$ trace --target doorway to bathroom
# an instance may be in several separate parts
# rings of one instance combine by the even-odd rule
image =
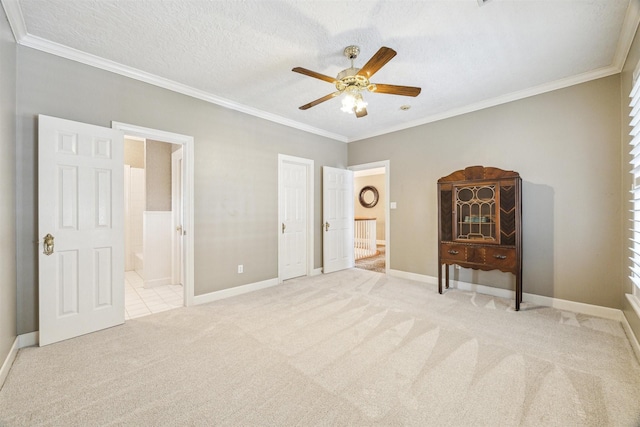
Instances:
[[[124,146],[124,203],[125,219],[124,223],[125,239],[125,320],[131,319],[184,306],[183,253],[182,247],[183,227],[183,145],[125,135]]]
[[[182,221],[179,223],[173,222],[169,230],[174,239],[179,239],[179,245],[172,246],[176,251],[178,258],[174,254],[173,259],[181,259],[180,277],[183,289],[182,300],[184,306],[191,306],[194,302],[194,242],[193,238],[194,210],[194,173],[193,169],[194,159],[194,138],[191,136],[114,121],[111,125],[113,129],[120,130],[125,135],[142,140],[159,141],[172,144],[172,151],[177,152],[175,146],[181,147],[181,154],[179,163],[180,173],[172,175],[179,177],[179,180],[172,180],[174,184],[179,185],[181,191],[172,191],[172,199],[176,199],[174,195],[181,194],[180,201],[181,207],[171,209],[177,214],[173,215],[174,221]],[[134,314],[135,310],[130,307],[130,311],[125,313],[126,320],[137,316],[144,315],[143,310]],[[130,303],[138,303],[135,308],[141,309],[143,308],[135,298],[128,298]],[[145,278],[138,282],[138,286],[146,290]],[[152,301],[158,302],[151,292],[144,292],[150,295]],[[154,309],[163,309],[160,303]],[[144,269],[145,260],[143,252],[142,260]],[[172,162],[176,155],[172,154]],[[129,290],[129,295],[134,296]],[[148,309],[147,304],[143,302]]]

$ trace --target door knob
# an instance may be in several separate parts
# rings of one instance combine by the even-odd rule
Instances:
[[[282,224],[282,233],[284,234],[286,227],[286,226],[283,222]]]
[[[330,227],[330,224],[327,222],[325,222],[325,231],[329,232],[328,231]]]
[[[43,247],[43,253],[48,256],[54,253],[54,238],[51,234],[47,234],[44,238]]]

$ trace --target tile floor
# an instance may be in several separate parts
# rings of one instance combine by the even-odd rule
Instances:
[[[125,320],[127,320],[183,306],[183,289],[182,285],[171,285],[159,286],[151,288],[144,288],[144,283],[142,278],[134,271],[125,271]]]

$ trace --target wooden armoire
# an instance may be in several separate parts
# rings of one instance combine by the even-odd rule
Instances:
[[[438,233],[439,237],[438,260],[438,291],[442,294],[442,269],[444,264],[445,274],[445,288],[449,288],[449,271],[452,264],[465,268],[488,270],[498,270],[514,274],[516,282],[515,297],[515,311],[519,310],[522,299],[522,212],[521,179],[518,173],[491,167],[473,166],[454,172],[438,180]]]

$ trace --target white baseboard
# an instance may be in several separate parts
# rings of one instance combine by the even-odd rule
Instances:
[[[0,391],[8,375],[17,354],[19,347],[19,337],[16,337],[12,345],[10,350],[5,359],[0,370]]]
[[[313,270],[312,271],[310,275],[310,276],[314,276],[321,275],[323,270],[321,269],[323,268],[317,268]]]
[[[18,335],[19,341],[19,346],[20,350],[22,348],[39,345],[39,333],[38,331],[34,331],[34,332]]]
[[[617,321],[622,321],[624,317],[622,310],[548,297],[523,292],[523,302],[550,307]],[[475,292],[492,296],[511,299],[515,298],[515,291],[505,289],[459,281],[454,280],[450,280],[450,288],[456,288],[461,290]],[[389,275],[396,277],[422,282],[437,286],[438,282],[437,277],[430,276],[396,270],[389,270]]]
[[[625,294],[628,301],[638,317],[639,319],[640,317],[640,302],[636,296],[632,294]]]
[[[278,285],[278,278],[274,278],[263,281],[244,285],[200,295],[194,296],[193,301],[194,305],[202,304],[239,295],[262,289]]]
[[[438,283],[437,278],[430,276],[414,273],[397,270],[389,269],[387,273],[391,276],[409,280],[412,280],[435,285]]]
[[[4,383],[14,361],[16,357],[18,350],[26,347],[38,345],[39,341],[39,331],[29,333],[20,335],[16,337],[12,346],[0,369],[0,391]]]
[[[552,307],[562,310],[570,311],[602,318],[618,321],[622,321],[624,316],[621,310],[612,308],[589,304],[571,301],[533,294],[523,293],[523,300],[526,299],[526,301],[534,304]]]
[[[629,341],[638,361],[640,362],[640,343],[636,337],[628,321],[623,314],[623,319],[621,322],[622,326]]]
[[[640,344],[625,315],[623,315],[622,325],[634,351],[639,362],[640,360]],[[640,318],[640,305],[637,298],[633,295],[629,294],[626,294],[627,299],[638,317]]]

